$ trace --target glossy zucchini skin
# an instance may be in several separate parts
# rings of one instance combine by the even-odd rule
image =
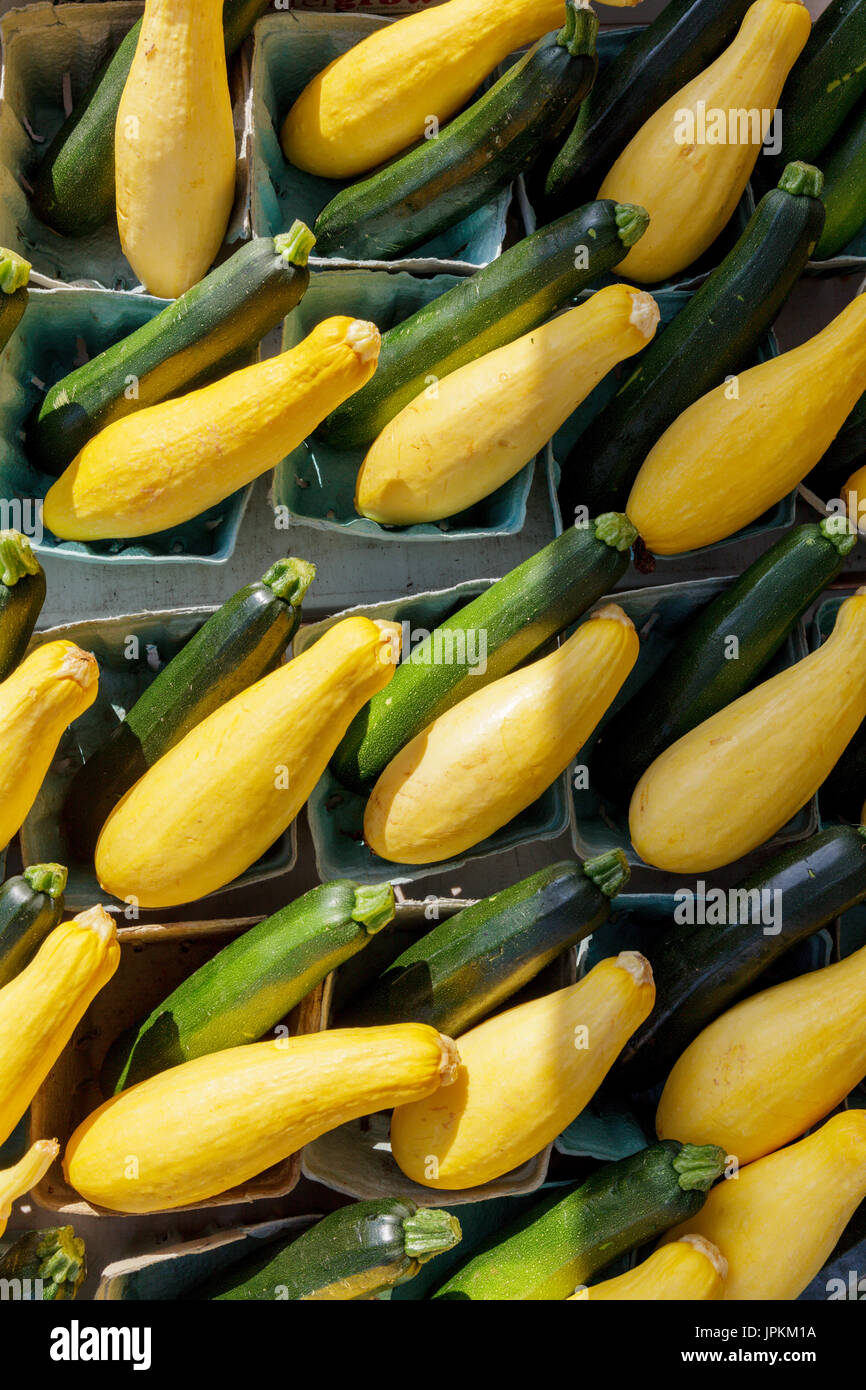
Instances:
[[[588,505],[591,512],[624,505],[645,457],[664,432],[687,407],[742,366],[772,324],[810,256],[823,228],[824,210],[820,197],[821,177],[818,171],[795,165],[784,172],[778,188],[766,193],[736,244],[670,324],[649,345],[619,390],[584,431],[563,463],[559,497],[563,517],[572,516],[577,505]]]
[[[316,571],[305,561],[290,559],[276,563],[261,580],[244,587],[215,612],[151,683],[103,745],[90,756],[69,784],[62,815],[66,834],[77,856],[90,862],[104,821],[130,787],[162,756],[213,711],[278,667],[300,621],[302,602]]]
[[[744,693],[783,644],[799,618],[839,573],[857,538],[851,530],[838,531],[836,519],[794,527],[695,616],[657,672],[604,726],[590,758],[590,781],[607,801],[626,807],[636,784],[648,767],[668,746]],[[738,639],[737,658],[729,658],[731,637]]]
[[[620,580],[629,563],[628,548],[635,535],[634,528],[619,514],[607,514],[582,527],[573,526],[450,617],[413,650],[412,658],[399,665],[386,691],[374,696],[350,725],[330,764],[337,778],[349,789],[366,792],[399,750],[436,717],[472,692],[514,669],[572,623]],[[458,659],[461,635],[465,651],[478,632],[486,632],[486,669],[482,674],[465,660],[434,663],[435,643],[451,639]]]
[[[866,0],[832,0],[816,21],[806,45],[785,84],[780,102],[783,113],[781,153],[769,166],[773,174],[791,159],[822,165],[822,157],[827,146],[855,105],[866,92]]]
[[[547,221],[595,194],[623,149],[654,112],[712,62],[732,38],[750,4],[750,0],[669,0],[658,17],[642,30],[637,31],[622,52],[599,74],[567,139],[546,170],[540,197],[540,216]]]
[[[151,320],[52,386],[28,429],[27,450],[38,467],[52,476],[60,476],[89,440],[112,422],[169,398],[190,392],[250,362],[262,338],[285,318],[300,301],[310,283],[306,261],[314,238],[304,224],[297,221],[288,233],[272,238],[259,238],[249,242]],[[135,381],[135,393],[130,397],[130,382]]]
[[[557,1191],[517,1219],[506,1230],[485,1245],[434,1294],[433,1299],[489,1301],[563,1300],[618,1256],[651,1241],[676,1224],[698,1214],[711,1184],[724,1172],[725,1152],[714,1146],[692,1146],[664,1140],[616,1162],[602,1167],[564,1195]]]
[[[829,259],[842,252],[866,221],[866,99],[855,109],[822,157],[825,178],[824,197],[826,216],[824,230],[814,254],[816,260]]]
[[[357,1203],[336,1210],[291,1242],[279,1241],[255,1253],[201,1287],[191,1296],[197,1300],[232,1301],[282,1301],[367,1300],[413,1277],[425,1261],[441,1251],[452,1248],[460,1239],[460,1224],[449,1213],[433,1209],[418,1209],[412,1201],[389,1198]]]
[[[663,1079],[674,1062],[700,1031],[751,989],[765,971],[797,943],[804,940],[866,897],[866,840],[862,826],[833,826],[785,849],[738,885],[741,890],[783,895],[765,899],[766,904],[781,904],[778,933],[766,935],[760,926],[739,923],[696,925],[671,924],[661,935],[650,956],[657,990],[654,1012],[628,1042],[612,1074],[612,1083],[635,1091]]]
[[[178,986],[141,1024],[126,1031],[110,1048],[102,1072],[103,1093],[108,1096],[190,1059],[258,1040],[279,1024],[328,974],[365,946],[372,936],[394,918],[394,894],[390,884],[365,887],[348,881],[333,881],[316,888],[236,938]]]
[[[53,139],[34,175],[32,203],[37,216],[58,234],[79,239],[94,232],[115,215],[114,134],[120,101],[133,61],[141,25],[140,19],[134,24],[114,54],[95,77]],[[270,0],[224,0],[223,17],[227,57],[233,56],[260,16],[270,7]]]
[[[66,883],[66,870],[59,865],[35,865],[26,869],[22,875],[9,878],[0,888],[0,988],[4,987],[24,969],[47,937],[62,920],[64,909],[63,891]]]
[[[17,532],[0,532],[0,683],[13,673],[24,655],[44,604],[47,589],[45,575],[26,538]]]
[[[534,329],[600,277],[616,267],[644,231],[649,220],[645,210],[604,200],[590,203],[527,237],[384,334],[377,369],[371,381],[328,417],[316,433],[340,446],[362,446],[371,443],[394,417],[428,386],[431,375],[441,379],[460,367]]]
[[[560,954],[599,928],[609,917],[611,898],[628,882],[628,864],[619,850],[582,864],[566,861],[551,866],[467,908],[435,927],[401,954],[359,997],[353,998],[337,1020],[337,1027],[363,1027],[409,1021],[427,1023],[452,1038],[470,1029],[518,991]]]
[[[399,256],[450,228],[487,202],[533,164],[544,148],[566,130],[592,85],[597,69],[595,46],[598,22],[591,10],[577,7],[568,0],[565,29],[546,35],[487,92],[445,126],[442,132],[366,179],[339,192],[315,221],[318,255],[364,259],[385,259]]]

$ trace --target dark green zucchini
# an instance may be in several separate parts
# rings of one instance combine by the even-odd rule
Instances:
[[[390,884],[363,886],[347,881],[333,881],[316,888],[235,939],[178,986],[142,1023],[127,1030],[110,1048],[102,1072],[103,1093],[108,1096],[160,1072],[197,1057],[258,1040],[281,1022],[329,973],[364,947],[394,916],[394,893]]]
[[[866,795],[866,722],[859,727],[841,757],[820,789],[819,798],[822,815],[828,819],[837,817],[845,821],[856,823],[860,822]]]
[[[472,276],[466,278],[384,334],[376,372],[369,383],[331,414],[315,433],[340,446],[363,446],[372,442],[396,414],[425,389],[431,375],[441,379],[467,363],[531,331],[621,261],[647,228],[649,216],[642,208],[605,201],[592,202],[518,242]]]
[[[573,526],[442,623],[414,649],[410,658],[399,665],[386,691],[376,694],[353,721],[331,760],[334,773],[345,786],[361,792],[367,791],[398,751],[435,718],[474,691],[516,668],[584,613],[601,596],[613,589],[628,567],[628,550],[635,537],[635,529],[623,514],[608,513],[583,526]],[[469,658],[479,633],[485,633],[486,667],[483,672]],[[436,660],[437,645],[446,659]]]
[[[716,1146],[694,1146],[666,1140],[597,1170],[584,1182],[563,1195],[558,1191],[524,1214],[482,1248],[432,1296],[436,1299],[488,1301],[563,1300],[619,1256],[652,1240],[679,1223],[696,1215],[703,1205],[708,1190],[724,1171],[725,1152]]]
[[[562,30],[546,35],[473,104],[445,126],[442,132],[362,181],[341,190],[323,210],[315,223],[318,255],[366,259],[395,258],[440,234],[484,205],[532,166],[544,149],[567,129],[592,85],[597,70],[596,39],[599,24],[592,10],[576,0],[566,0],[566,23]]]
[[[790,846],[728,892],[718,910],[707,901],[706,915],[714,919],[702,925],[673,922],[659,933],[658,947],[648,950],[656,986],[656,1001],[652,1014],[627,1043],[610,1078],[613,1085],[635,1091],[662,1080],[675,1061],[703,1028],[751,990],[762,974],[786,952],[866,897],[866,828],[837,825]],[[727,921],[728,905],[733,905],[736,921]]]
[[[836,514],[848,515],[841,501],[841,491],[851,474],[862,465],[866,456],[866,393],[859,401],[824,456],[804,481],[805,485],[814,492],[821,501],[828,502],[835,500],[837,504]]]
[[[305,294],[309,281],[307,259],[315,238],[303,222],[296,221],[288,232],[274,238],[258,238],[240,248],[229,259],[148,322],[52,386],[27,431],[27,450],[39,469],[58,477],[94,435],[116,420],[176,395],[193,391],[239,367],[247,365],[263,337],[289,314]]]
[[[5,680],[15,669],[23,657],[39,617],[46,595],[46,578],[41,566],[33,553],[28,540],[17,531],[0,532],[0,681]]]
[[[86,1276],[86,1258],[84,1241],[75,1235],[73,1226],[27,1231],[0,1253],[0,1287],[5,1287],[4,1281],[13,1280],[23,1288],[22,1297],[28,1301],[69,1301],[75,1298]]]
[[[418,1207],[408,1199],[388,1198],[355,1203],[336,1210],[294,1240],[271,1242],[202,1286],[191,1297],[197,1300],[232,1301],[332,1301],[367,1300],[414,1277],[422,1265],[437,1254],[452,1249],[461,1239],[460,1223],[448,1211]]]
[[[684,630],[675,647],[650,680],[631,697],[604,726],[590,760],[590,783],[607,801],[626,807],[638,780],[654,760],[674,742],[745,692],[786,640],[798,619],[837,576],[857,537],[841,517],[794,527],[694,617]],[[734,653],[731,646],[732,637],[738,642]]]
[[[21,875],[8,879],[0,888],[0,988],[6,985],[24,969],[47,937],[62,920],[64,909],[64,894],[67,878],[67,869],[54,863],[27,867]]]
[[[91,860],[104,821],[128,789],[161,757],[213,711],[278,667],[299,623],[304,598],[316,569],[304,560],[285,559],[272,566],[263,579],[240,590],[212,616],[150,684],[104,744],[89,757],[70,783],[63,809],[64,830],[78,858]]]
[[[114,134],[120,101],[133,60],[141,26],[139,19],[78,101],[49,146],[32,179],[32,205],[38,217],[60,235],[78,238],[94,233],[115,214]],[[233,56],[260,16],[270,7],[270,0],[224,0],[223,17],[227,57]]]
[[[823,197],[826,211],[825,227],[814,254],[816,260],[830,259],[843,251],[866,223],[866,101],[863,101],[854,111],[822,157],[825,180]]]
[[[561,953],[599,928],[609,917],[610,901],[628,882],[629,869],[622,851],[614,850],[580,864],[564,862],[550,866],[446,919],[402,953],[360,996],[351,1000],[336,1022],[339,1027],[373,1026],[408,1021],[427,1023],[448,1036],[456,1037],[475,1025],[522,988]]]
[[[637,29],[622,52],[600,72],[592,90],[583,103],[572,130],[547,171],[540,200],[533,198],[533,205],[546,221],[596,194],[607,173],[630,140],[656,110],[711,63],[731,40],[752,0],[669,0],[659,15],[645,29]]]
[[[782,144],[780,153],[769,165],[774,172],[791,160],[822,163],[825,149],[855,105],[866,92],[866,0],[832,0],[816,22],[803,51],[785,83],[780,102],[782,113]]]
[[[0,247],[0,352],[2,352],[20,322],[28,303],[28,285],[31,268],[30,264],[14,252]]]
[[[663,433],[688,406],[744,365],[771,325],[813,251],[823,226],[822,175],[808,166],[792,165],[785,169],[778,187],[765,195],[733,249],[666,328],[649,345],[621,387],[581,435],[563,463],[559,503],[564,517],[573,515],[576,505],[585,504],[593,511],[624,505],[643,461]]]

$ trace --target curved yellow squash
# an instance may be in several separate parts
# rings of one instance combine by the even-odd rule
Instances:
[[[659,1137],[694,1143],[716,1143],[746,1165],[800,1136],[839,1105],[866,1074],[866,946],[840,962],[763,991],[734,1006],[706,1028],[683,1053],[668,1078],[658,1108],[656,1124]]]
[[[177,298],[202,278],[215,258],[225,234],[234,199],[236,162],[235,138],[223,39],[222,0],[147,0],[139,39],[118,112],[115,134],[115,161],[117,217],[122,250],[149,292],[167,298]]]
[[[400,628],[357,616],[336,624],[306,651],[212,713],[157,762],[123,798],[107,820],[98,841],[95,858],[98,880],[106,891],[147,908],[189,903],[227,884],[254,863],[292,823],[321,776],[353,717],[392,677],[399,651]]]
[[[747,12],[736,38],[717,60],[661,106],[630,141],[603,182],[598,197],[639,204],[651,214],[648,230],[617,268],[619,274],[645,284],[666,280],[689,266],[709,248],[728,223],[744,191],[770,127],[786,77],[808,39],[812,21],[802,0],[757,0]]]
[[[653,762],[638,782],[630,802],[629,819],[633,846],[648,864],[675,873],[704,872],[730,863],[767,841],[813,796],[828,775],[866,715],[866,592],[865,588],[841,605],[832,634],[820,649],[750,691],[679,739]]]
[[[34,802],[51,763],[64,730],[94,702],[98,687],[98,666],[95,658],[68,641],[57,641],[38,647],[0,686],[0,848],[5,847],[22,825]]]
[[[833,1117],[815,1134],[740,1169],[737,1176],[721,1181],[710,1192],[700,1213],[665,1234],[662,1245],[680,1239],[685,1232],[700,1234],[720,1248],[729,1264],[723,1296],[724,1301],[796,1300],[825,1263],[855,1210],[866,1195],[866,1110],[850,1110]]]
[[[628,951],[599,963],[577,984],[501,1013],[460,1037],[460,1062],[453,1087],[395,1110],[391,1122],[392,1153],[403,1172],[415,1182],[431,1188],[462,1189],[488,1182],[520,1166],[547,1146],[587,1105],[630,1036],[650,1014],[656,996],[650,964],[640,954]]]
[[[4,1142],[15,1128],[94,997],[113,976],[120,958],[113,919],[99,906],[54,929],[29,965],[0,991],[0,1143]]]
[[[83,540],[148,535],[179,524],[201,514],[276,465],[310,435],[323,418],[368,381],[375,371],[381,339],[374,324],[335,316],[320,323],[298,346],[279,356],[263,361],[180,398],[166,401],[112,423],[90,440],[45,496],[44,522],[59,538]]]
[[[409,1023],[369,1029],[343,1030],[245,1045],[195,1059],[153,1077],[108,1100],[79,1126],[69,1141],[63,1163],[67,1179],[87,1200],[114,1211],[149,1212],[184,1206],[220,1194],[281,1161],[322,1134],[357,1117],[428,1095],[452,1080],[458,1058],[454,1044],[427,1025]]]
[[[611,1279],[576,1292],[569,1301],[708,1301],[722,1299],[727,1271],[727,1263],[717,1247],[700,1236],[687,1234],[657,1250],[637,1267]]]
[[[866,387],[866,294],[861,294],[823,330],[799,347],[748,370],[700,398],[674,422],[647,455],[634,484],[625,510],[649,549],[660,555],[678,554],[726,538],[754,520],[792,491],[823,456]]]
[[[423,864],[447,859],[480,843],[538,798],[568,766],[589,737],[630,673],[638,655],[638,638],[627,615],[613,603],[594,612],[561,647],[548,656],[491,683],[440,716],[403,748],[381,774],[368,801],[364,821],[364,839],[375,853],[394,863]]]
[[[356,508],[360,514],[386,524],[405,525],[450,517],[492,493],[528,464],[574,410],[618,363],[640,351],[655,334],[659,318],[658,306],[649,294],[619,284],[600,290],[587,301],[520,338],[469,363],[419,395],[390,422],[368,451],[357,479]]]
[[[59,1143],[55,1140],[41,1140],[36,1142],[16,1165],[0,1172],[0,1238],[4,1234],[14,1202],[26,1195],[43,1177],[59,1153]]]

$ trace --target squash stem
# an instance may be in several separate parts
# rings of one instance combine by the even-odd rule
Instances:
[[[587,56],[595,53],[599,22],[589,3],[589,0],[566,0],[566,9],[565,24],[557,35],[556,41],[559,46],[566,48],[572,57]]]
[[[599,515],[594,521],[594,533],[597,539],[620,552],[629,549],[637,538],[638,533],[636,528],[624,513],[609,512]]]
[[[0,248],[0,290],[3,294],[10,295],[27,286],[32,265],[16,253],[4,248]]]
[[[316,240],[315,236],[308,226],[300,220],[295,220],[287,233],[281,234],[274,238],[274,245],[276,253],[291,264],[298,267],[305,267]]]
[[[605,896],[613,899],[629,881],[630,869],[624,852],[620,849],[616,848],[593,857],[583,863],[583,873],[592,880]]]
[[[719,1146],[711,1145],[697,1146],[685,1143],[673,1159],[672,1166],[677,1174],[680,1188],[684,1191],[707,1191],[724,1172],[726,1157],[725,1150]]]
[[[819,529],[822,535],[833,544],[841,556],[847,556],[854,547],[857,540],[857,533],[851,527],[846,517],[838,514],[823,519],[819,524]]]
[[[461,1240],[462,1232],[458,1220],[450,1213],[442,1209],[419,1208],[414,1214],[403,1221],[404,1247],[406,1255],[423,1263],[435,1255],[453,1248]]]
[[[35,575],[39,573],[39,563],[33,553],[28,539],[16,531],[0,531],[0,580],[7,587],[12,587],[27,575]]]
[[[85,1242],[76,1236],[72,1226],[26,1232],[8,1248],[0,1258],[0,1278],[39,1279],[43,1284],[42,1301],[60,1301],[74,1299],[86,1275]]]
[[[45,894],[53,899],[59,898],[66,888],[68,872],[65,866],[50,863],[30,866],[23,871],[23,876],[34,892]]]
[[[355,887],[354,906],[351,916],[353,921],[364,926],[369,936],[375,934],[393,920],[395,913],[395,901],[393,887],[389,882],[377,885],[359,885]]]
[[[801,161],[793,161],[786,166],[780,178],[778,185],[779,189],[790,194],[816,198],[820,198],[823,190],[824,182],[824,177],[822,172],[814,166]]]
[[[620,241],[624,247],[630,248],[642,237],[648,226],[650,220],[648,212],[642,206],[627,204],[616,204],[614,215]]]
[[[263,577],[262,582],[272,589],[276,596],[284,600],[294,608],[299,607],[304,601],[306,594],[316,575],[316,567],[311,563],[291,556],[275,563]]]

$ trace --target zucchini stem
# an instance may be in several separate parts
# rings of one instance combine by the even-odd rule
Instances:
[[[0,290],[3,294],[10,295],[27,286],[32,265],[16,253],[4,248],[0,248]]]
[[[403,1219],[404,1248],[406,1255],[423,1263],[435,1255],[453,1248],[461,1240],[462,1232],[458,1220],[450,1212],[440,1209],[420,1208],[412,1215]]]
[[[307,225],[297,218],[293,223],[288,232],[279,235],[274,238],[274,246],[277,254],[292,265],[301,268],[307,265],[308,258],[316,242],[316,237]]]
[[[599,515],[594,521],[594,533],[596,538],[619,552],[629,549],[638,537],[637,529],[624,513],[614,512],[609,512]]]
[[[838,514],[824,518],[819,524],[819,529],[822,535],[833,544],[841,556],[847,556],[854,547],[857,540],[857,533],[851,527],[846,517]]]
[[[27,575],[35,575],[39,573],[39,563],[33,553],[28,539],[16,531],[0,531],[0,580],[6,587],[12,587]]]
[[[583,872],[600,890],[606,897],[613,898],[625,887],[630,877],[630,869],[624,852],[620,848],[615,848],[586,860],[583,864]]]
[[[779,180],[778,188],[790,194],[810,197],[816,199],[821,197],[824,184],[824,177],[822,172],[816,167],[801,161],[791,161],[785,168]]]
[[[572,57],[589,56],[595,54],[599,22],[588,0],[566,0],[565,24],[556,36],[556,43],[567,50]]]
[[[616,204],[614,216],[618,230],[619,238],[624,248],[630,248],[643,236],[649,224],[650,219],[647,211],[639,205],[625,204]]]
[[[85,1250],[84,1241],[76,1236],[72,1226],[26,1232],[7,1249],[0,1258],[0,1277],[9,1277],[39,1279],[43,1286],[43,1302],[74,1299],[86,1273]]]
[[[395,915],[395,901],[393,887],[389,882],[377,885],[359,885],[355,886],[354,907],[351,915],[353,921],[364,926],[369,935],[374,935],[392,921]]]
[[[726,1157],[725,1150],[719,1146],[711,1145],[696,1146],[689,1144],[683,1144],[678,1155],[673,1158],[672,1165],[677,1174],[680,1188],[684,1191],[698,1190],[706,1192],[724,1172]]]
[[[59,898],[66,888],[68,873],[66,866],[50,863],[30,866],[24,869],[23,876],[34,892],[45,894],[53,899]]]
[[[316,575],[316,567],[311,563],[291,556],[278,561],[267,571],[262,580],[275,594],[295,608],[299,607],[304,601],[306,594]]]

